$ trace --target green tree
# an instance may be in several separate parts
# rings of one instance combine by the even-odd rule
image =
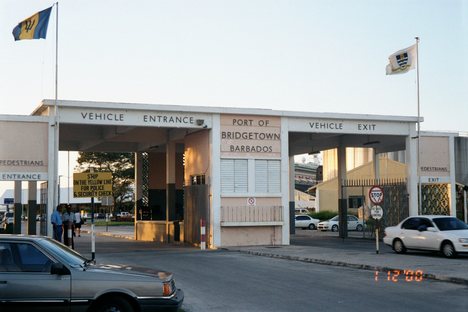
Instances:
[[[90,172],[92,167],[95,172],[112,172],[113,181],[112,183],[114,207],[120,209],[122,203],[130,197],[133,191],[132,186],[134,182],[134,177],[135,173],[134,166],[134,153],[117,153],[95,152],[80,152],[77,160],[78,164],[76,169],[80,172]]]

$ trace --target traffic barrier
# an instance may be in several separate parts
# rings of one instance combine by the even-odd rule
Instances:
[[[200,246],[201,250],[205,250],[206,248],[206,229],[205,220],[201,219],[200,220],[200,224],[201,228],[200,231],[201,235]]]

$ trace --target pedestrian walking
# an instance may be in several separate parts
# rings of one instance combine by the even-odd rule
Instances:
[[[83,223],[83,219],[81,218],[81,214],[78,208],[75,213],[75,221],[74,225],[75,233],[74,235],[80,237],[81,237],[81,226]]]
[[[66,205],[66,210],[62,215],[62,219],[64,231],[64,244],[74,249],[74,244],[73,235],[74,229],[75,215],[71,210],[71,205]]]
[[[56,209],[52,214],[51,217],[51,222],[53,226],[53,237],[56,241],[61,242],[62,242],[62,234],[63,230],[62,225],[63,225],[62,220],[61,205],[58,205]]]

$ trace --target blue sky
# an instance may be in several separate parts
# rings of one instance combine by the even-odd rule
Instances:
[[[421,114],[425,119],[422,130],[468,131],[468,66],[465,59],[468,51],[468,1],[456,0],[381,0],[263,1],[259,0],[237,1],[177,1],[118,1],[62,0],[59,9],[59,98],[65,99],[214,106],[251,107],[320,112],[333,112],[417,116],[416,87],[416,70],[403,75],[385,76],[385,68],[390,54],[415,43],[414,36],[420,36],[420,72]],[[54,3],[46,0],[0,0],[0,105],[4,114],[30,114],[42,98],[54,98],[55,8],[52,14],[47,39],[14,42],[11,32],[18,22]]]
[[[147,0],[61,0],[59,6],[59,99],[232,107],[263,108],[283,110],[417,116],[416,85],[416,70],[402,75],[385,76],[385,68],[390,54],[415,43],[414,36],[420,36],[420,82],[422,130],[468,131],[468,0],[315,0],[295,1],[249,0],[224,1],[220,0]],[[55,8],[52,13],[47,40],[14,41],[11,31],[21,20],[52,5],[54,1],[38,0],[0,0],[0,102],[2,114],[30,114],[43,98],[54,98],[55,48]],[[67,175],[66,169],[61,169],[60,175]]]

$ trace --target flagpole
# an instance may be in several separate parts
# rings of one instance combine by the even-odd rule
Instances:
[[[54,187],[59,184],[57,182],[58,172],[58,156],[59,142],[58,144],[59,136],[59,118],[58,113],[59,115],[58,104],[58,22],[59,8],[59,4],[57,1],[54,5],[56,6],[56,18],[55,51],[55,90],[54,113],[54,123],[55,127],[54,140]],[[57,200],[57,205],[60,204],[58,201],[60,194],[60,188],[56,197],[55,195],[54,201]]]
[[[419,72],[419,37],[415,37],[416,43],[416,61],[417,83],[417,119],[418,117],[417,126],[417,135],[418,139],[417,154],[417,163],[418,185],[418,194],[419,198],[418,203],[418,215],[422,215],[422,188],[421,184],[420,163],[420,149],[421,145],[420,130],[420,103]]]

